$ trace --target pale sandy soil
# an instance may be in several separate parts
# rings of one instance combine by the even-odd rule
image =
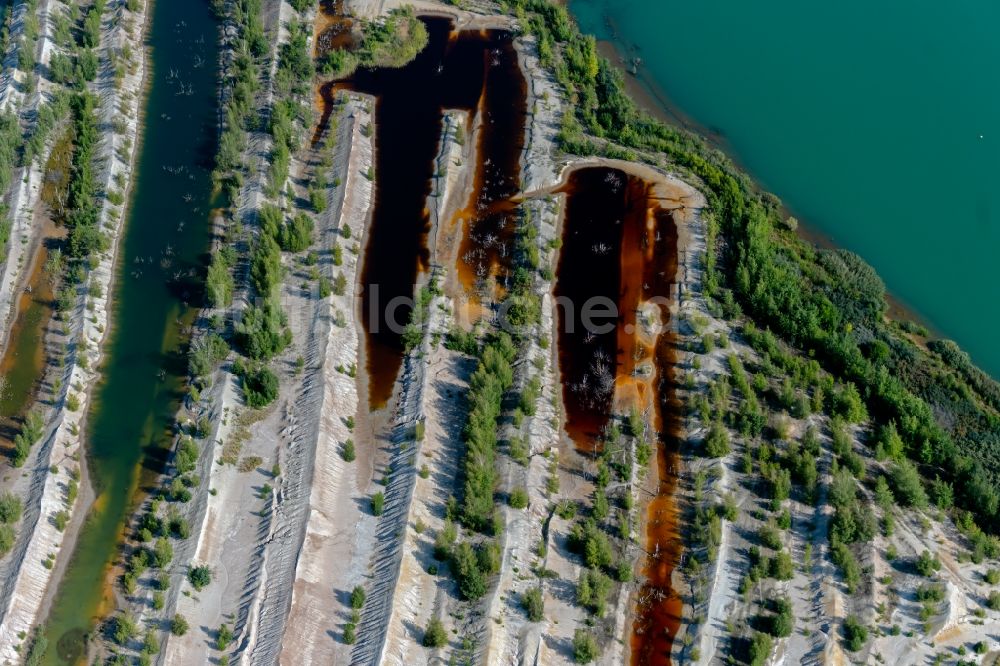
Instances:
[[[297,563],[290,610],[280,656],[281,662],[290,664],[335,663],[346,659],[350,649],[339,639],[349,607],[343,603],[352,588],[365,581],[375,520],[368,509],[366,487],[370,474],[358,462],[346,463],[341,454],[344,443],[355,436],[344,422],[359,411],[358,381],[335,368],[358,364],[359,324],[355,293],[350,289],[346,295],[333,297],[334,308],[345,314],[346,327],[332,327],[325,348],[326,359],[323,366],[323,397],[319,414],[319,431],[309,499],[309,514],[304,541]],[[370,99],[352,101],[343,123],[349,126],[350,146],[349,164],[342,187],[346,193],[337,226],[351,225],[353,236],[363,242],[373,194],[373,184],[362,175],[374,161],[372,140],[362,135],[361,128],[371,122]],[[357,284],[360,257],[345,251],[343,269],[350,285]]]
[[[350,294],[321,301],[313,291],[299,287],[305,276],[294,256],[285,259],[292,269],[283,287],[282,301],[293,332],[293,347],[280,357],[275,366],[282,378],[282,396],[250,430],[250,437],[243,445],[242,457],[257,455],[264,461],[256,472],[243,474],[229,466],[214,465],[210,482],[217,495],[210,496],[194,562],[208,564],[226,573],[202,593],[200,603],[194,604],[179,598],[178,612],[192,614],[210,637],[223,621],[231,621],[236,637],[233,656],[268,662],[277,659],[285,626],[286,610],[293,594],[292,579],[303,537],[308,540],[306,522],[309,514],[310,490],[316,446],[327,444],[327,438],[320,436],[320,408],[325,390],[323,376],[335,372],[327,348],[331,329],[354,340],[353,325],[342,329],[332,325],[333,308],[348,312],[339,301],[351,298]],[[344,116],[339,124],[333,171],[327,179],[340,178],[345,183],[330,193],[334,205],[316,220],[315,239],[320,250],[320,271],[332,280],[335,269],[352,276],[358,259],[346,250],[342,269],[333,268],[330,248],[336,238],[336,228],[357,205],[366,211],[369,195],[365,190],[366,179],[352,176],[367,168],[361,163],[365,152],[358,143],[371,145],[360,133],[361,120]],[[204,632],[199,639],[170,639],[166,645],[167,663],[207,657]],[[291,368],[297,355],[303,356],[305,371],[299,376]],[[292,174],[304,174],[305,166],[297,159],[293,161]],[[345,114],[363,114],[365,105],[353,105]],[[268,471],[277,462],[282,473],[275,479]],[[263,483],[271,485],[271,492],[261,499]],[[318,465],[329,464],[328,459],[317,459]],[[220,442],[232,433],[221,432]],[[223,447],[216,445],[216,459]],[[354,230],[362,235],[363,226]]]
[[[99,263],[90,276],[91,283],[100,286],[100,297],[88,294],[72,318],[70,328],[87,341],[88,368],[81,367],[78,355],[71,356],[67,365],[62,401],[71,392],[79,398],[79,409],[70,412],[62,402],[54,415],[55,430],[35,446],[40,449],[39,470],[32,482],[28,506],[39,502],[40,509],[26,508],[25,518],[36,518],[27,543],[19,549],[18,570],[6,578],[0,627],[0,659],[16,659],[14,648],[39,618],[45,598],[54,591],[54,573],[61,571],[71,549],[61,548],[66,544],[65,535],[56,529],[52,515],[65,508],[75,514],[82,514],[81,498],[76,499],[75,507],[65,505],[66,473],[71,469],[78,471],[83,459],[80,451],[83,415],[87,412],[92,387],[97,383],[102,344],[111,322],[108,296],[111,291],[124,211],[104,199],[100,221],[112,239],[111,249],[99,257]],[[136,152],[140,101],[144,76],[145,54],[142,46],[146,4],[142,3],[137,14],[124,13],[134,24],[129,33],[122,22],[112,23],[112,9],[106,11],[99,50],[102,62],[106,62],[108,50],[130,44],[137,65],[127,69],[121,91],[114,87],[113,73],[106,66],[102,68],[93,87],[100,97],[98,113],[103,137],[98,149],[102,166],[96,176],[105,191],[112,189],[115,174],[123,173],[129,183]],[[122,98],[133,111],[127,116],[125,134],[118,135],[111,131],[111,119],[121,115],[118,108]],[[60,556],[53,570],[41,565],[52,552]],[[60,466],[60,474],[41,475],[51,464]],[[131,150],[123,156],[118,148],[126,141],[131,141]],[[26,520],[20,529],[30,530]]]
[[[453,627],[449,616],[455,600],[454,586],[446,576],[432,575],[427,568],[433,564],[433,540],[444,524],[444,508],[449,489],[457,482],[462,447],[461,425],[464,421],[464,406],[460,398],[468,388],[466,380],[474,364],[457,353],[446,349],[441,342],[452,325],[454,306],[451,298],[441,295],[434,298],[429,307],[429,317],[421,350],[426,369],[423,375],[422,404],[425,433],[422,441],[413,443],[417,470],[426,466],[426,479],[418,472],[408,510],[398,579],[393,590],[387,618],[387,632],[378,662],[385,664],[426,664],[435,657],[435,652],[421,647],[423,629],[433,617],[441,618],[449,632]],[[474,162],[470,157],[475,138],[460,145],[455,139],[455,127],[468,127],[468,113],[449,111],[445,117],[441,146],[435,163],[445,175],[435,179],[429,202],[432,226],[430,246],[434,264],[452,266],[458,238],[449,224],[452,215],[467,199]],[[445,276],[439,276],[441,282],[448,282]]]
[[[895,510],[895,531],[891,537],[880,536],[875,540],[874,571],[876,594],[866,610],[871,617],[871,626],[881,628],[881,634],[869,646],[869,655],[880,655],[889,663],[927,663],[940,653],[951,659],[958,657],[958,649],[964,646],[971,657],[975,643],[984,641],[993,655],[1000,649],[1000,612],[990,610],[985,603],[990,592],[996,589],[984,580],[985,571],[998,567],[997,561],[987,561],[978,565],[970,561],[961,562],[960,554],[969,552],[969,545],[950,520],[937,520],[933,510],[921,512]],[[937,612],[928,619],[930,635],[924,633],[924,623],[919,616],[921,605],[915,595],[918,586],[931,582],[943,585],[946,599],[935,606]],[[939,558],[943,566],[932,581],[919,576],[912,568],[912,563],[926,549]],[[899,554],[892,562],[886,559],[886,550],[891,545]],[[887,614],[879,617],[876,607],[880,603],[886,604]],[[877,580],[885,575],[893,581],[887,587]],[[900,630],[899,636],[892,636],[890,630],[895,624]]]

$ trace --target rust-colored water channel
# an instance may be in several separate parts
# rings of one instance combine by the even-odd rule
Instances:
[[[671,644],[679,626],[682,602],[672,589],[671,578],[680,554],[675,498],[679,416],[672,376],[675,360],[675,341],[670,329],[670,306],[677,267],[677,229],[670,213],[659,206],[653,184],[613,168],[593,167],[574,171],[562,191],[567,195],[561,250],[555,292],[559,302],[559,351],[567,431],[581,453],[591,454],[598,449],[601,433],[613,415],[636,407],[650,415],[657,441],[656,492],[648,504],[645,519],[647,560],[631,640],[633,665],[669,665]]]
[[[349,80],[328,82],[320,87],[321,119],[317,135],[322,135],[340,89],[375,95],[375,200],[362,269],[362,320],[365,327],[370,409],[383,407],[391,396],[403,357],[402,330],[409,319],[418,271],[429,269],[427,238],[430,227],[428,205],[445,109],[480,111],[488,130],[481,134],[477,184],[467,224],[471,234],[480,239],[513,227],[507,213],[499,213],[493,204],[512,196],[518,189],[519,156],[525,118],[526,87],[509,32],[493,30],[455,32],[449,19],[424,17],[430,40],[422,52],[404,68],[359,69]],[[493,243],[478,258],[495,268],[501,248]]]

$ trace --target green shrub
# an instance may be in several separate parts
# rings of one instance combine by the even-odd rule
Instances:
[[[540,587],[534,587],[529,589],[522,595],[521,604],[527,614],[529,620],[533,622],[540,622],[544,617],[544,607],[543,594]]]
[[[749,651],[749,663],[753,666],[763,666],[767,661],[772,649],[772,639],[768,634],[761,632],[755,632],[750,640]]]
[[[232,631],[226,623],[221,624],[217,634],[216,649],[220,651],[224,651],[227,648],[233,637]]]
[[[174,615],[173,619],[171,621],[171,625],[170,629],[172,634],[176,636],[182,636],[186,634],[189,628],[188,623],[185,617],[179,613]]]
[[[584,630],[579,628],[575,630],[573,641],[572,640],[574,662],[580,664],[586,664],[595,661],[599,655],[599,651],[596,639],[592,634]]]
[[[0,492],[0,523],[12,524],[17,522],[20,518],[22,514],[23,506],[20,498],[6,491]]]
[[[366,594],[364,588],[360,585],[353,587],[350,597],[351,605],[352,609],[359,610],[363,607],[366,599]]]
[[[121,615],[117,616],[114,621],[114,626],[113,637],[116,643],[123,646],[136,635],[137,627],[135,619],[131,612],[126,611]]]
[[[342,458],[347,462],[353,462],[356,458],[356,454],[355,445],[352,439],[347,439],[342,447],[341,454]]]
[[[374,494],[371,499],[371,505],[372,513],[376,516],[381,516],[384,510],[385,497],[383,492],[379,491]]]
[[[242,368],[241,376],[244,399],[249,407],[256,409],[260,409],[267,406],[277,398],[279,387],[279,381],[276,375],[266,365],[250,365]]]
[[[843,626],[846,645],[847,649],[853,652],[859,651],[868,640],[868,630],[855,615],[849,615],[845,620]]]
[[[13,547],[16,536],[14,529],[10,525],[4,524],[0,524],[0,558],[6,555],[11,549]]]
[[[432,618],[426,627],[422,642],[423,646],[430,648],[441,648],[447,645],[448,641],[448,636],[442,622],[437,618]]]
[[[189,568],[188,579],[190,583],[198,592],[211,583],[212,578],[211,569],[207,566],[202,565]]]
[[[916,570],[924,577],[930,577],[941,568],[941,561],[925,549],[917,559],[915,563]]]
[[[713,422],[705,439],[705,454],[710,457],[717,458],[727,455],[730,451],[729,435],[723,425],[718,422]]]

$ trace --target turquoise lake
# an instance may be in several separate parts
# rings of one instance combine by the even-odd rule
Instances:
[[[766,188],[778,195],[803,223],[838,246],[855,251],[877,268],[894,297],[917,313],[937,334],[956,340],[983,369],[1000,378],[1000,348],[993,343],[1000,323],[1000,229],[1000,88],[998,84],[1000,4],[970,0],[943,3],[917,0],[903,4],[862,2],[804,3],[790,0],[687,2],[676,0],[569,0],[569,7],[584,31],[615,44],[621,56],[641,59],[639,78],[646,88],[700,126],[720,136],[726,150]]]

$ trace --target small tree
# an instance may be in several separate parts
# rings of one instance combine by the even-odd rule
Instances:
[[[574,661],[579,664],[585,664],[593,662],[598,656],[599,652],[597,642],[593,635],[582,629],[576,629],[572,644]]]
[[[171,633],[177,636],[182,636],[187,633],[189,626],[185,617],[179,613],[174,616],[171,622]]]
[[[790,554],[786,551],[781,551],[769,561],[769,575],[774,578],[780,580],[792,580],[794,573],[794,566]]]
[[[126,611],[121,615],[115,618],[115,625],[113,637],[116,643],[123,646],[136,634],[136,623],[134,618],[130,612]]]
[[[941,564],[937,557],[931,554],[931,553],[925,549],[916,561],[915,565],[917,570],[923,577],[932,577],[936,571],[940,570]]]
[[[749,654],[750,662],[751,666],[763,666],[770,654],[772,647],[772,639],[768,634],[761,632],[755,632],[750,641]]]
[[[847,648],[851,651],[855,652],[861,649],[867,641],[868,635],[867,629],[855,615],[849,615],[844,622],[844,634]]]
[[[359,611],[364,605],[366,598],[366,594],[364,589],[361,585],[357,585],[352,590],[350,598],[352,608]]]
[[[343,459],[347,462],[353,462],[356,458],[356,454],[355,445],[352,439],[347,439],[343,446],[341,454]]]
[[[21,517],[23,506],[20,498],[13,494],[7,491],[0,493],[0,523],[12,524],[17,522]]]
[[[233,637],[232,630],[224,623],[220,625],[217,637],[217,650],[224,651],[228,646]]]
[[[432,618],[426,628],[422,643],[425,647],[432,648],[441,648],[448,644],[448,638],[447,633],[440,619],[436,618]]]
[[[728,454],[730,450],[729,438],[728,434],[720,422],[713,422],[705,441],[705,452],[707,456],[715,458],[722,457]]]
[[[371,501],[371,505],[372,511],[375,516],[381,516],[384,510],[385,497],[383,492],[379,491],[372,496]]]
[[[514,489],[510,492],[509,499],[509,505],[515,509],[523,509],[527,507],[528,503],[528,495],[525,489],[520,487]]]
[[[211,571],[209,566],[200,566],[192,567],[188,573],[188,579],[191,585],[198,591],[199,591],[211,583]]]
[[[542,620],[544,616],[544,604],[542,591],[540,587],[534,587],[526,591],[522,597],[522,605],[526,612],[530,621],[534,622],[538,622]]]

